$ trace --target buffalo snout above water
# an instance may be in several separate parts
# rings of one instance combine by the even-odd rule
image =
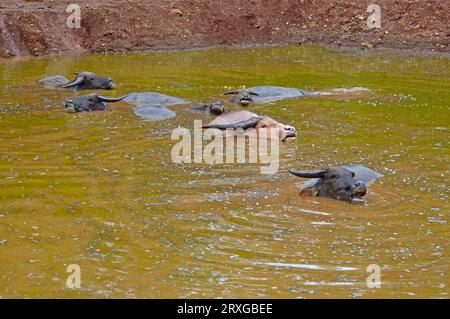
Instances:
[[[204,112],[208,114],[216,115],[220,115],[224,113],[225,109],[221,101],[214,101],[216,102],[200,104],[194,106],[189,109],[192,111],[200,111]]]
[[[128,96],[125,96],[117,98],[107,97],[97,94],[86,95],[82,96],[75,100],[68,99],[65,103],[65,107],[68,111],[73,112],[87,112],[107,110],[111,110],[106,103],[111,102],[117,102],[122,100]]]
[[[383,175],[362,166],[355,166],[353,167],[348,167],[328,168],[317,171],[303,171],[289,170],[290,173],[298,177],[312,179],[303,186],[300,192],[300,195],[320,196],[333,198],[339,200],[351,202],[356,199],[360,199],[367,194],[366,182],[370,182]]]
[[[240,90],[236,90],[238,91],[232,91],[224,93],[224,95],[233,95],[229,102],[231,102],[236,104],[240,104],[242,106],[247,106],[254,101],[254,96],[259,96],[259,94],[252,91]]]

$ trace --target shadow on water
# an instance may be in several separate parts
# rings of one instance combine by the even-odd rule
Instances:
[[[0,245],[2,255],[0,273],[0,297],[234,297],[448,297],[448,233],[450,60],[446,57],[412,57],[391,53],[362,54],[311,47],[282,47],[251,50],[218,49],[209,51],[105,56],[57,57],[4,62],[0,64]],[[118,88],[107,95],[118,96],[129,92],[152,91],[200,102],[217,101],[225,90],[242,86],[275,85],[315,90],[360,86],[372,89],[369,94],[350,97],[301,99],[249,106],[248,110],[270,116],[297,128],[299,136],[296,142],[282,144],[278,175],[261,175],[259,164],[230,164],[211,166],[204,164],[174,164],[170,158],[172,129],[178,126],[192,128],[194,118],[208,118],[185,111],[188,106],[173,107],[178,116],[164,121],[146,121],[135,116],[127,102],[114,103],[114,112],[71,114],[63,112],[63,100],[81,93],[40,88],[36,82],[45,75],[60,74],[69,76],[83,69],[114,77]],[[297,180],[286,169],[309,169],[361,163],[382,173],[384,177],[370,186],[366,205],[352,205],[328,199],[297,197]],[[65,288],[67,264],[79,264],[82,272],[82,288],[76,291]],[[375,263],[382,268],[382,288],[373,289],[366,287],[367,267]]]

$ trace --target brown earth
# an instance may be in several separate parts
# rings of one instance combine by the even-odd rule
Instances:
[[[0,57],[70,53],[135,51],[197,48],[223,45],[234,46],[304,43],[312,43],[341,46],[356,46],[366,49],[377,47],[402,48],[446,52],[450,52],[450,0],[215,0],[99,0],[95,1],[79,0],[1,0],[0,7]],[[368,4],[375,2],[381,7],[382,29],[369,29],[366,24]],[[66,26],[67,13],[66,8],[69,3],[78,3],[81,8],[81,29],[71,29]]]

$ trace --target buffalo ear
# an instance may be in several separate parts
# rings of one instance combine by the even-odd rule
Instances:
[[[322,178],[325,176],[326,170],[316,171],[313,172],[307,171],[306,172],[302,171],[288,170],[289,172],[290,173],[298,177],[307,178]]]

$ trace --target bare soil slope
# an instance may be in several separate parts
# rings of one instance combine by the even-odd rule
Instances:
[[[386,47],[450,52],[450,0],[255,0],[99,0],[95,1],[79,0],[7,0],[0,3],[0,56],[4,57],[66,53],[136,51],[174,49],[184,49],[222,45],[248,45],[302,43],[315,43],[331,45],[358,46],[363,48]],[[371,30],[366,26],[367,5],[374,2],[381,6],[382,29]],[[66,26],[66,20],[69,15],[66,11],[68,3],[78,3],[81,8],[81,29],[71,29]]]

